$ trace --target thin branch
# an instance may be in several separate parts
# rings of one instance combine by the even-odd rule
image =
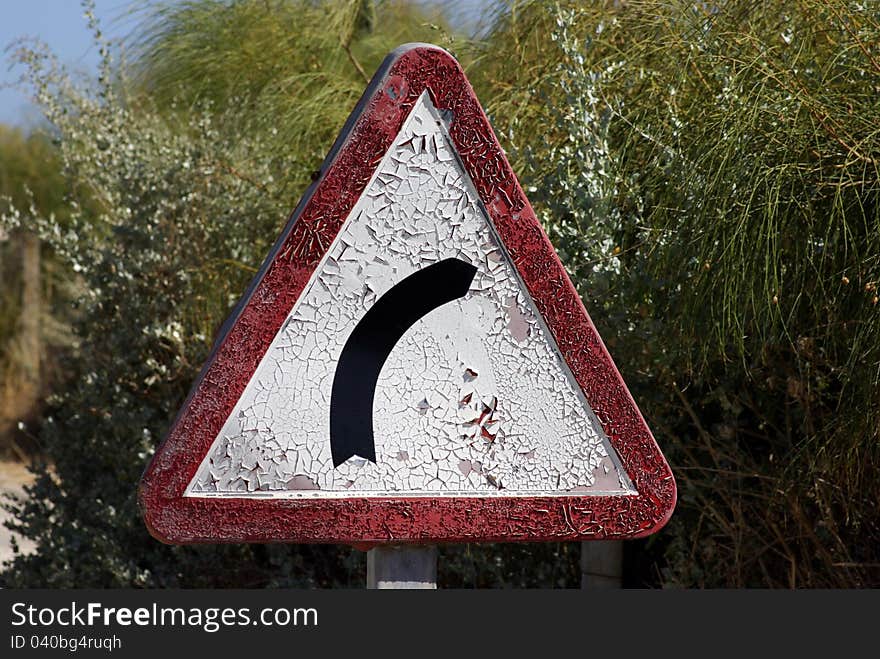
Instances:
[[[359,62],[354,56],[351,50],[349,43],[344,43],[340,44],[346,53],[350,61],[359,73],[365,82],[369,83],[370,79],[366,72],[362,66]]]

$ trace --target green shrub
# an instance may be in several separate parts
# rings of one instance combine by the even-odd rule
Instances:
[[[514,147],[511,154],[537,208],[677,475],[681,500],[669,526],[655,541],[645,577],[674,586],[856,586],[878,584],[880,416],[880,309],[876,295],[880,271],[880,223],[878,161],[880,150],[880,15],[872,4],[824,0],[793,3],[565,3],[556,11],[543,2],[520,3],[497,27],[488,46],[484,98],[496,98],[491,113]]]

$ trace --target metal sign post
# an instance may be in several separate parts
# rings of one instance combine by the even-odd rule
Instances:
[[[598,542],[581,542],[581,589],[617,589],[622,587],[623,545],[622,541],[602,541]]]
[[[139,496],[149,531],[165,542],[324,542],[376,547],[369,558],[371,584],[434,584],[437,550],[412,544],[437,542],[572,541],[642,537],[659,529],[671,515],[677,495],[673,476],[515,176],[460,65],[448,52],[428,44],[409,44],[389,54],[365,92],[312,184],[225,327],[175,423],[144,475]]]
[[[367,554],[367,589],[437,589],[437,547],[433,545],[386,545],[370,549]]]

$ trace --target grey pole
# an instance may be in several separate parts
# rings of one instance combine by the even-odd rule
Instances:
[[[380,546],[369,550],[367,554],[367,589],[437,589],[437,547],[433,545],[393,545],[391,546]]]
[[[623,541],[583,541],[581,545],[581,589],[617,589],[622,588]]]

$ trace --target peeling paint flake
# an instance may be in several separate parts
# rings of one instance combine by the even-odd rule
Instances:
[[[333,497],[407,495],[514,496],[636,493],[517,273],[452,146],[447,124],[424,92],[274,340],[187,489],[186,497]],[[471,264],[477,270],[466,294],[429,312],[408,329],[394,347],[381,369],[373,402],[374,461],[358,454],[333,467],[330,438],[330,402],[336,364],[354,328],[383,295],[410,275],[448,258]]]

